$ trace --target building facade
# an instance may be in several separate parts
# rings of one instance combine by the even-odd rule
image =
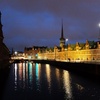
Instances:
[[[87,61],[91,62],[92,61],[100,62],[100,41],[92,41],[86,40],[85,43],[80,43],[76,42],[76,44],[71,44],[65,45],[65,40],[63,32],[63,26],[62,24],[61,36],[59,42],[60,40],[60,42],[59,46],[54,46],[53,48],[43,47],[35,46],[28,48],[29,47],[25,47],[24,52],[24,59],[38,59],[42,60],[40,59],[51,60],[67,61],[77,62],[75,61],[83,61],[83,62]]]
[[[38,53],[40,53],[44,54],[46,52],[47,48],[48,47],[40,46],[35,46],[31,47],[25,47],[24,50],[24,54],[25,56],[23,57],[30,59],[37,59],[38,57]]]
[[[60,46],[55,46],[53,52],[50,52],[46,50],[46,52],[44,53],[39,52],[38,55],[38,59],[51,59],[49,60],[53,59],[63,61],[61,60],[66,61],[73,61],[71,62],[80,61],[84,61],[82,62],[87,61],[91,61],[89,62],[94,61],[100,62],[100,41],[88,41],[87,39],[85,43],[80,43],[76,42],[76,44],[71,44],[65,45],[65,40],[63,32],[63,24],[62,27],[60,42]]]
[[[59,47],[54,47],[54,52],[49,52],[51,53],[47,52],[43,53],[38,53],[38,59],[51,59],[49,60],[53,59],[63,61],[61,60],[66,61],[74,61],[72,62],[80,61],[84,61],[82,62],[87,61],[91,61],[89,62],[94,61],[100,62],[100,43],[98,42],[91,41],[87,41],[86,39],[86,43],[82,44],[77,43],[75,44],[71,44],[73,45],[69,44],[68,47],[61,49],[57,48]],[[92,42],[92,46],[90,43]]]
[[[1,20],[1,11],[0,13],[0,64],[6,62],[10,61],[9,60],[9,50],[5,44],[3,42],[4,37],[3,34]],[[0,67],[1,67],[1,66],[0,65]]]

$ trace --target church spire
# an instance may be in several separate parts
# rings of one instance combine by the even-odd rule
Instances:
[[[65,45],[65,39],[63,33],[63,22],[62,20],[62,25],[61,32],[60,43],[60,47],[64,47]]]
[[[62,20],[62,25],[61,34],[61,38],[65,38],[63,36],[63,22]]]

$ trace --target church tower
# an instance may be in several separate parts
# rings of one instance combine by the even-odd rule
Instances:
[[[0,43],[2,43],[4,38],[3,35],[2,27],[1,18],[1,11],[0,13]]]
[[[65,45],[65,39],[63,33],[63,22],[62,25],[61,33],[60,42],[60,46],[62,49]]]

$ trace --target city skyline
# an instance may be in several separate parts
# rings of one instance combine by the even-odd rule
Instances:
[[[64,36],[65,40],[66,38],[68,39],[67,43],[86,42],[86,39],[91,40],[98,40],[99,34],[100,10],[99,8],[100,2],[99,0],[86,0],[82,1],[78,0],[73,1],[73,0],[48,0],[49,1],[43,0],[38,0],[40,1],[34,0],[35,1],[31,0],[30,1],[26,0],[23,3],[23,0],[14,0],[16,1],[8,0],[10,1],[2,0],[4,1],[0,1],[0,10],[2,14],[1,23],[2,21],[3,29],[2,27],[4,38],[4,42],[11,51],[12,47],[14,50],[23,50],[25,46],[26,47],[39,46],[44,46],[53,47],[56,45],[60,46],[59,45],[59,40],[61,35],[62,21],[63,18],[63,28]]]

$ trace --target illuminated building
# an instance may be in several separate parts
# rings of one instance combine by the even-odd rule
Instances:
[[[66,61],[70,61],[75,62],[73,61],[77,62],[76,61],[80,62],[78,61],[84,61],[82,62],[86,61],[91,62],[91,61],[100,62],[100,41],[88,41],[87,39],[85,43],[82,43],[76,42],[76,44],[71,44],[65,45],[65,39],[63,33],[63,24],[62,27],[60,42],[60,48],[59,46],[55,46],[53,52],[48,52],[47,49],[45,53],[38,53],[38,59],[53,59],[63,61],[61,60]]]
[[[42,53],[43,54],[47,48],[48,47],[40,46],[35,46],[31,47],[25,47],[24,51],[25,57],[26,58],[32,59],[36,59],[38,57],[38,53]]]
[[[60,41],[60,46],[54,46],[54,48],[41,47],[35,46],[34,46],[30,48],[25,48],[24,50],[25,58],[36,59],[40,59],[53,60],[68,61],[76,62],[77,61],[88,61],[92,62],[90,61],[100,62],[100,41],[88,41],[87,39],[85,43],[82,43],[76,42],[76,44],[71,44],[65,45],[65,40],[63,32],[63,24],[62,26]]]

